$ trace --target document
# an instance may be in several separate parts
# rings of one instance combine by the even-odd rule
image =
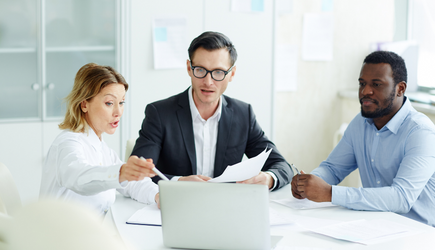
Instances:
[[[330,202],[316,202],[306,199],[297,199],[293,197],[289,198],[276,200],[272,200],[275,202],[294,209],[311,209],[315,208],[332,207],[337,205],[334,205]]]
[[[275,47],[275,52],[274,61],[275,65],[274,72],[275,87],[275,91],[297,91],[297,77],[298,55],[298,48],[296,45],[286,44],[277,44]]]
[[[228,166],[223,173],[219,176],[208,181],[209,182],[228,182],[243,181],[251,178],[259,174],[267,159],[271,153],[272,149],[267,150],[267,148],[258,155],[249,159],[234,165]]]
[[[333,61],[333,16],[332,12],[325,12],[323,13],[308,13],[304,14],[303,24],[302,47],[302,59],[306,61]]]
[[[157,205],[158,204],[154,204],[152,205],[148,205],[137,211],[128,219],[126,223],[129,224],[143,225],[154,226],[161,226],[162,222],[161,221],[161,214],[160,210]]]
[[[152,205],[147,205],[141,209],[137,210],[126,222],[126,224],[142,225],[149,226],[162,226],[161,216],[161,212],[156,203]],[[287,225],[295,222],[287,216],[284,215],[269,207],[269,217],[271,226],[278,225]]]
[[[153,40],[154,68],[157,69],[180,68],[185,68],[188,56],[186,48],[188,47],[187,32],[187,19],[181,17],[179,18],[155,18],[153,21]]]
[[[293,224],[295,221],[288,216],[281,213],[270,207],[269,208],[269,216],[270,224],[271,226],[284,225]]]
[[[366,220],[359,220],[341,223],[336,224],[315,229],[309,229],[313,232],[331,237],[338,239],[343,240],[360,243],[365,245],[378,243],[390,240],[401,237],[410,233],[414,230],[404,225],[390,221],[382,219],[368,221]]]

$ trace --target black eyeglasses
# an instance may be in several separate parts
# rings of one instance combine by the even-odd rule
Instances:
[[[215,70],[210,71],[202,67],[196,66],[192,66],[192,63],[190,63],[193,73],[193,74],[195,77],[200,79],[205,78],[208,73],[210,73],[213,80],[214,79],[216,81],[220,81],[224,80],[227,74],[231,71],[234,66],[234,65],[226,71],[217,69]]]

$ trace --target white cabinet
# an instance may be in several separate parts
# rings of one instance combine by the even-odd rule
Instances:
[[[24,204],[38,197],[42,162],[51,143],[58,133],[57,124],[61,122],[65,112],[65,105],[63,100],[72,89],[76,72],[83,65],[90,62],[111,66],[119,70],[120,64],[120,0],[0,0],[0,115],[0,161],[7,165],[17,183]],[[111,143],[120,144],[118,132],[117,139],[109,138]]]

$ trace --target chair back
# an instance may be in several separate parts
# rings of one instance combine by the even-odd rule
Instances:
[[[42,250],[51,249],[74,250],[78,249],[85,250],[103,249],[108,250],[128,250],[120,237],[111,237],[118,234],[110,228],[104,227],[102,223],[102,219],[98,214],[81,204],[69,201],[59,200],[41,200],[26,206],[16,213],[13,219],[14,222],[8,233],[7,242],[9,250],[18,250],[25,249]]]
[[[4,164],[0,162],[0,198],[3,204],[3,208],[7,211],[4,213],[11,215],[21,208],[22,206],[21,198],[15,183],[11,174],[8,168]],[[0,212],[2,209],[0,207]]]
[[[131,139],[127,140],[125,155],[125,158],[124,160],[126,163],[131,154],[135,144],[136,140],[134,137],[133,139]]]

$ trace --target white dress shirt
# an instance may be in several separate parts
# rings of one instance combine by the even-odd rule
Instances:
[[[218,107],[214,114],[210,118],[206,120],[202,118],[194,102],[192,92],[191,86],[188,92],[190,109],[191,111],[196,153],[197,167],[197,174],[207,176],[213,178],[214,170],[214,164],[215,160],[217,139],[218,131],[218,126],[221,115],[222,107],[222,102],[220,96]]]
[[[141,181],[124,182],[120,185],[119,180],[120,167],[124,164],[119,158],[113,150],[108,147],[104,140],[100,140],[93,130],[89,127],[89,133],[77,133],[65,130],[55,139],[50,148],[46,159],[43,166],[41,186],[40,193],[41,197],[52,197],[70,200],[78,201],[97,210],[96,212],[105,213],[115,201],[116,189],[125,196],[130,197],[140,202],[150,204],[155,202],[154,198],[158,191],[157,185],[152,182],[150,178],[146,178]]]

